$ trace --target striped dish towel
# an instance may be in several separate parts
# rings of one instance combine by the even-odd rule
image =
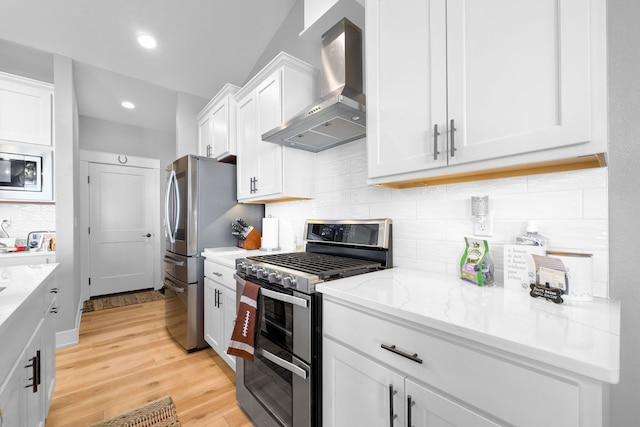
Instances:
[[[227,354],[241,357],[249,361],[253,361],[256,341],[256,335],[259,330],[259,311],[258,306],[260,286],[252,282],[246,281],[240,301],[235,324],[227,352]]]

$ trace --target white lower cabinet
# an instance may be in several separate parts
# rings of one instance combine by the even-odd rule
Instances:
[[[234,270],[210,260],[205,260],[205,275],[204,298],[205,302],[204,313],[204,328],[205,340],[235,372],[236,358],[226,353],[236,317],[236,300],[235,281],[233,277]]]
[[[444,332],[339,301],[325,295],[323,301],[323,419],[325,426],[462,426],[466,427],[511,425],[535,427],[539,426],[588,427],[602,426],[606,417],[605,407],[606,385],[595,380],[499,350],[490,346],[471,342]]]
[[[339,426],[343,425],[358,426],[388,425],[405,426],[470,426],[479,427],[499,425],[463,406],[407,378],[395,371],[330,339],[325,339],[323,343],[324,371],[323,398],[324,412],[324,422],[326,426]]]
[[[0,338],[2,345],[2,356],[0,364],[0,427],[44,427],[55,385],[55,315],[57,311],[55,297],[57,290],[55,286],[55,275],[46,280],[31,296],[14,316],[8,320],[9,324]]]

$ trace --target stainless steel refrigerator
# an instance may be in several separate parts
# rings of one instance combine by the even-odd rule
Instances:
[[[243,218],[246,222],[260,230],[261,221],[264,216],[264,205],[237,204],[236,179],[236,167],[232,164],[218,162],[210,158],[187,155],[176,160],[167,168],[164,218],[166,242],[164,258],[165,318],[168,331],[188,352],[207,347],[204,337],[204,258],[200,255],[206,247],[237,246],[237,240],[231,233],[231,222],[236,218]]]

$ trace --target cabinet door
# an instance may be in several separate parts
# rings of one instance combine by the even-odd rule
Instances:
[[[323,425],[328,426],[404,426],[405,413],[404,398],[404,377],[345,347],[330,339],[323,338]],[[393,415],[394,421],[390,423]]]
[[[252,179],[259,175],[257,143],[260,138],[257,117],[257,110],[255,94],[251,93],[237,102],[237,148],[238,156],[236,168],[237,168],[237,194],[238,200],[254,197]]]
[[[506,0],[491,0],[479,2],[460,0],[447,0],[448,119],[455,121],[455,156],[449,159],[449,165],[536,151],[585,142],[590,139],[590,53],[589,2],[581,0],[554,1]]]
[[[44,419],[48,416],[50,404],[55,388],[55,383],[56,367],[55,363],[56,343],[56,323],[58,308],[55,296],[51,302],[45,315],[45,321],[43,327],[42,371],[42,388],[45,400],[44,415]]]
[[[229,98],[225,97],[214,107],[211,113],[212,133],[212,152],[211,157],[216,158],[235,153],[235,147],[230,147],[232,142],[229,125],[229,118],[230,114],[229,107]],[[234,152],[231,154],[232,148]]]
[[[406,394],[405,405],[407,409],[407,417],[410,418],[410,425],[408,420],[407,425],[418,427],[497,427],[499,425],[474,412],[408,379],[405,382],[405,392]]]
[[[21,426],[25,426],[25,414],[24,401],[23,397],[25,393],[23,383],[25,372],[22,365],[22,355],[18,362],[10,372],[8,376],[0,386],[0,427]]]
[[[204,317],[205,315],[204,328],[205,340],[212,348],[218,352],[221,344],[220,341],[222,324],[221,311],[218,305],[218,286],[214,281],[205,276],[204,297],[205,304],[204,309]]]
[[[53,93],[51,89],[37,83],[8,76],[0,75],[0,140],[43,145],[52,145],[52,111]]]
[[[44,426],[45,396],[44,384],[42,380],[43,366],[43,320],[41,320],[30,342],[27,346],[22,359],[24,372],[23,386],[21,391],[25,393],[26,421],[26,426]]]
[[[282,145],[262,141],[262,134],[283,123],[282,107],[282,70],[278,70],[272,74],[256,88],[256,97],[258,108],[258,126],[259,130],[255,144],[258,154],[257,162],[259,166],[257,189],[256,195],[263,196],[281,192],[282,188]]]
[[[223,324],[220,353],[223,358],[231,367],[235,372],[236,368],[236,360],[235,356],[231,356],[225,353],[232,335],[237,312],[236,303],[236,292],[226,287],[221,287],[220,303],[222,312]]]
[[[212,117],[210,113],[209,113],[200,120],[198,124],[199,128],[198,130],[199,152],[199,156],[211,157],[212,149],[212,143],[213,139],[212,134]]]
[[[445,0],[369,0],[366,5],[367,133],[367,145],[369,177],[384,176],[447,165],[446,146],[446,26]]]

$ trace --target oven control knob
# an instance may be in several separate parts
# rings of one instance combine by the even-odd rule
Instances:
[[[244,266],[245,272],[248,275],[252,272],[254,267],[250,264],[248,263]]]
[[[282,276],[280,273],[276,272],[271,272],[268,276],[268,281],[271,283],[278,283],[282,280]]]
[[[283,283],[282,283],[284,288],[296,287],[295,286],[297,281],[295,277],[289,276],[287,276],[282,279]]]
[[[268,275],[268,270],[261,268],[257,270],[256,275],[259,279],[263,279],[267,277]]]
[[[257,266],[253,265],[252,265],[250,269],[251,273],[256,274],[258,270]]]

